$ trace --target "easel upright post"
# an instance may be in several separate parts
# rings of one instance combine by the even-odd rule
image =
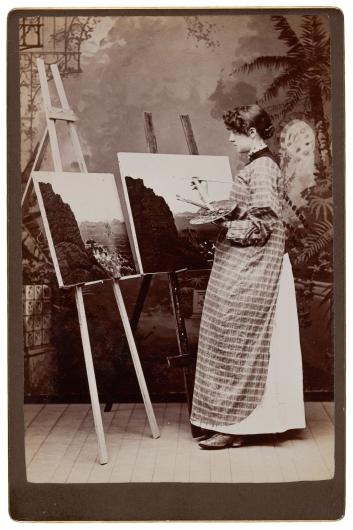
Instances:
[[[87,169],[84,157],[82,151],[78,136],[77,131],[73,122],[74,117],[72,117],[71,120],[66,120],[68,125],[72,143],[74,150],[79,166],[81,172],[87,172]],[[60,74],[58,68],[57,64],[51,65],[51,69],[54,81],[56,85],[61,105],[64,110],[70,113],[71,111],[65,92]]]
[[[44,61],[37,58],[37,65],[45,112],[47,126],[43,136],[34,162],[33,169],[38,170],[43,160],[46,148],[49,141],[50,145],[54,168],[56,172],[62,171],[62,163],[55,124],[57,119],[61,119],[69,123],[70,131],[74,130],[74,134],[71,134],[72,140],[75,136],[76,131],[72,122],[74,120],[72,111],[68,108],[68,104],[57,66],[52,67],[54,79],[61,104],[65,104],[62,109],[54,109],[52,108]],[[75,289],[75,295],[83,349],[93,415],[95,430],[97,436],[99,461],[103,465],[108,462],[108,456],[99,401],[93,362],[91,347],[89,337],[83,298],[82,287],[78,285]],[[24,210],[27,205],[33,186],[33,179],[31,174],[30,176],[23,195],[21,204]],[[83,159],[82,151],[78,139],[74,145],[75,153],[79,161]],[[80,164],[81,172],[85,169],[84,165]]]
[[[100,465],[108,462],[108,458],[101,413],[93,362],[85,310],[83,298],[82,287],[77,286],[75,290],[75,297],[78,314],[81,335],[85,362],[93,415],[94,424],[98,442],[98,452]]]
[[[45,113],[47,126],[50,142],[53,161],[55,171],[59,172],[62,171],[62,163],[61,159],[59,146],[58,139],[55,126],[55,120],[50,117],[51,102],[47,78],[46,74],[44,61],[41,59],[37,59],[38,72],[42,94],[43,104],[44,102]]]

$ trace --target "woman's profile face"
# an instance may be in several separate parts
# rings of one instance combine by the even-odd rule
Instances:
[[[241,153],[249,152],[252,146],[252,138],[246,134],[234,132],[235,131],[231,131],[230,133],[229,140],[240,154]]]

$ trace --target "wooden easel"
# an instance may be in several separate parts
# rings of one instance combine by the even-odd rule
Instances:
[[[183,372],[185,391],[189,413],[190,415],[192,404],[193,387],[194,383],[192,370],[196,363],[196,355],[190,354],[188,340],[184,318],[181,311],[180,292],[180,287],[177,272],[168,272],[168,283],[175,324],[179,355],[166,357],[170,367],[181,368]],[[137,328],[138,324],[153,275],[150,274],[143,277],[136,303],[130,323],[134,332]],[[144,112],[144,125],[147,144],[150,153],[158,153],[157,141],[151,113]],[[182,125],[188,148],[190,154],[195,156],[199,154],[193,132],[189,115],[180,115]],[[193,437],[199,436],[202,432],[200,428],[192,424],[190,424]],[[105,411],[111,410],[113,403],[112,399],[106,403]]]
[[[43,136],[34,162],[32,171],[38,171],[43,160],[46,147],[50,144],[55,173],[63,170],[55,124],[57,120],[62,120],[67,123],[71,140],[78,163],[80,172],[87,173],[87,169],[75,126],[76,118],[68,103],[58,68],[56,64],[51,65],[51,70],[61,106],[60,108],[52,107],[44,61],[37,58],[37,64],[46,118],[46,128]],[[84,304],[82,285],[75,286],[75,297],[79,321],[90,395],[95,429],[97,437],[99,463],[104,464],[108,462],[108,456],[104,433],[93,362]],[[139,357],[118,280],[112,281],[114,294],[124,328],[126,339],[128,343],[142,396],[153,438],[158,438],[160,435]],[[25,209],[30,195],[33,189],[33,179],[31,174],[28,180],[21,202],[22,208]]]
[[[181,311],[180,294],[180,287],[177,272],[168,272],[168,281],[171,301],[175,323],[179,355],[167,358],[170,367],[181,367],[183,372],[185,391],[189,413],[190,414],[192,405],[193,381],[191,367],[193,359],[189,352],[189,347],[185,321]],[[145,128],[145,132],[147,143],[150,153],[158,153],[157,141],[151,113],[144,112]],[[191,126],[189,115],[182,115],[180,116],[190,154],[199,155]],[[200,429],[190,423],[193,436],[197,436],[201,433]]]

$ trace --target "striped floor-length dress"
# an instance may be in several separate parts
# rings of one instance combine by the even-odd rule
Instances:
[[[250,238],[245,246],[229,238],[230,229],[222,229],[217,243],[214,261],[206,293],[200,329],[193,399],[190,421],[196,425],[222,432],[240,432],[236,429],[256,409],[263,399],[268,376],[272,333],[284,253],[285,238],[281,212],[282,183],[280,169],[267,148],[256,153],[235,179],[230,196],[245,214],[245,219],[253,220],[266,236],[262,241]],[[298,427],[304,426],[301,406]],[[237,220],[231,224],[236,228]],[[303,390],[298,387],[300,396]]]

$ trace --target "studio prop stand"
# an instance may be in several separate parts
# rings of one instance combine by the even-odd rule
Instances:
[[[177,367],[182,368],[184,379],[185,391],[189,413],[190,414],[192,405],[193,381],[189,363],[190,358],[188,340],[184,318],[181,311],[180,296],[180,290],[177,272],[168,272],[168,281],[171,300],[175,323],[177,340],[179,352],[179,356],[168,357],[167,360],[170,367]],[[148,146],[150,153],[158,153],[157,141],[152,118],[152,114],[144,112],[145,126],[145,133]],[[191,424],[191,429],[194,436],[198,435],[200,430],[195,426]],[[193,139],[195,154],[198,154],[195,140]],[[192,139],[193,136],[191,131]]]
[[[178,277],[177,272],[168,272],[168,281],[171,303],[173,311],[179,355],[166,357],[169,366],[175,368],[181,368],[183,372],[185,391],[189,413],[191,412],[194,381],[194,369],[196,361],[196,355],[190,354],[188,340],[184,318],[182,314],[180,301],[181,297]],[[143,278],[133,314],[130,323],[133,330],[136,331],[139,320],[149,288],[152,277],[152,275],[145,275]],[[150,153],[158,153],[157,141],[151,113],[144,112],[144,122],[145,134],[148,147]],[[188,147],[189,153],[193,155],[199,155],[198,150],[192,129],[189,115],[180,115],[183,128]],[[190,424],[193,437],[199,436],[202,430],[198,427]],[[106,410],[110,410],[112,406],[112,400],[106,404]]]
[[[55,125],[57,120],[61,120],[67,123],[71,140],[76,158],[79,166],[80,172],[87,173],[87,168],[75,126],[76,117],[70,107],[64,89],[58,68],[56,64],[51,65],[51,70],[54,82],[59,97],[61,108],[52,107],[44,61],[37,58],[37,65],[46,119],[46,128],[38,149],[33,166],[33,171],[38,171],[44,158],[46,147],[50,144],[55,172],[62,172],[63,168]],[[99,461],[102,465],[108,462],[108,456],[103,426],[93,361],[83,297],[82,285],[75,286],[75,295],[86,369],[94,423],[98,444],[98,453]],[[139,357],[118,280],[113,280],[113,290],[132,358],[152,434],[153,438],[158,438],[160,435]],[[31,193],[33,189],[33,179],[31,174],[27,182],[21,202],[22,208],[26,208]]]

